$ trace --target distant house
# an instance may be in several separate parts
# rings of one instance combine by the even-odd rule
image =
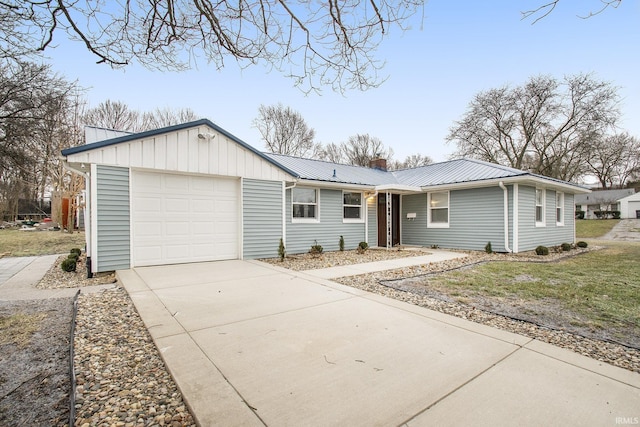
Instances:
[[[619,206],[620,206],[621,218],[640,218],[640,193],[636,193],[622,198],[618,200]]]
[[[598,213],[603,212],[620,212],[621,217],[627,218],[628,216],[622,212],[620,200],[635,193],[635,189],[616,189],[614,190],[597,190],[587,194],[577,194],[575,198],[575,208],[576,214],[583,212],[584,219],[594,219],[598,217]]]
[[[317,242],[327,250],[337,250],[342,235],[347,248],[354,248],[363,240],[371,246],[387,248],[403,245],[482,250],[489,241],[495,251],[518,252],[534,249],[538,245],[552,246],[575,240],[574,197],[590,191],[577,185],[515,169],[470,159],[454,160],[406,170],[387,171],[384,159],[373,162],[372,167],[360,167],[260,152],[210,121],[203,120],[141,133],[120,136],[63,150],[66,166],[84,174],[87,179],[87,249],[93,272],[107,271],[142,266],[229,259],[250,259],[276,256],[280,238],[290,254],[306,252]]]

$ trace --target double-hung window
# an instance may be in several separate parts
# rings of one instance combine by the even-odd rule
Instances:
[[[427,223],[428,227],[437,228],[449,228],[449,191],[443,192],[433,192],[428,194],[428,219]]]
[[[358,192],[348,192],[344,191],[343,194],[343,222],[362,222],[364,218],[363,213],[363,197],[362,193]]]
[[[545,226],[545,190],[543,189],[536,188],[535,193],[535,220],[536,226]]]
[[[318,220],[319,203],[318,202],[318,189],[299,187],[294,187],[292,190],[292,216],[293,220],[303,222],[308,221],[313,222]]]
[[[556,225],[561,226],[565,225],[564,224],[564,193],[560,192],[556,192]]]

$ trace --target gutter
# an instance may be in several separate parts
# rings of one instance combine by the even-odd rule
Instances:
[[[509,232],[508,201],[508,190],[502,180],[498,184],[503,191],[504,197],[504,247],[507,252],[512,252],[509,246]]]

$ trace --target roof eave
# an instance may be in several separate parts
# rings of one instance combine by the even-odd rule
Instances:
[[[505,184],[529,184],[534,186],[538,185],[542,185],[546,188],[552,188],[576,194],[588,193],[592,190],[573,184],[549,179],[529,174],[515,176],[494,178],[475,181],[469,181],[457,183],[447,183],[421,187],[422,191],[443,190],[452,190],[477,188],[498,185],[501,181]]]

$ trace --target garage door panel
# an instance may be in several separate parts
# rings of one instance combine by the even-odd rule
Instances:
[[[237,259],[239,252],[239,184],[235,179],[142,172],[135,171],[132,178],[133,260],[134,266],[154,265],[228,259]]]

